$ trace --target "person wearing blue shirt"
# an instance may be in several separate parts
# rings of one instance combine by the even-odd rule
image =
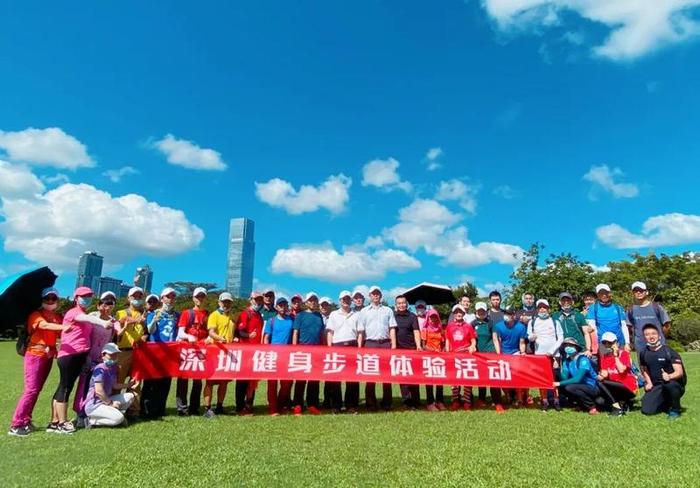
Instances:
[[[527,341],[527,329],[526,325],[517,320],[517,313],[513,307],[509,306],[504,309],[504,319],[496,324],[494,330],[500,344],[500,350],[502,354],[517,355],[523,355],[526,353]],[[505,389],[505,394],[516,408],[524,405],[527,400],[527,389]]]
[[[292,344],[297,345],[322,345],[324,326],[323,318],[318,311],[319,301],[318,297],[315,293],[311,292],[306,295],[305,299],[307,310],[298,313],[294,320],[292,338]],[[319,381],[309,381],[297,380],[294,386],[293,405],[294,403],[293,413],[298,416],[301,415],[304,403],[304,394],[306,389],[306,401],[308,412],[314,415],[318,415],[321,413],[319,409],[320,404],[319,399]]]
[[[599,343],[603,334],[607,332],[611,332],[615,334],[619,343],[625,351],[630,352],[630,346],[629,333],[626,322],[626,312],[622,306],[612,301],[610,286],[606,284],[600,284],[596,286],[596,292],[598,299],[594,304],[589,307],[586,319],[588,324],[597,334]]]
[[[600,394],[597,379],[597,375],[589,358],[581,354],[583,347],[575,338],[567,337],[563,342],[565,357],[562,364],[560,372],[561,379],[557,382],[554,382],[554,386],[560,388],[560,396],[562,396],[586,409],[590,415],[594,415],[598,414],[596,407],[596,399]]]
[[[294,319],[288,315],[289,304],[287,298],[283,297],[279,297],[274,304],[278,314],[266,320],[263,330],[263,344],[278,345],[287,345],[291,344]],[[271,416],[276,416],[281,413],[281,409],[286,408],[290,400],[290,394],[293,381],[285,380],[279,381],[268,378],[267,383],[268,411]]]
[[[178,331],[177,325],[179,314],[173,310],[173,304],[177,294],[173,288],[167,287],[161,293],[162,307],[147,314],[146,321],[149,337],[148,341],[162,343],[172,342],[176,340]],[[165,415],[165,408],[171,385],[172,378],[159,378],[144,381],[141,400],[141,412],[144,418],[151,419],[159,418]]]

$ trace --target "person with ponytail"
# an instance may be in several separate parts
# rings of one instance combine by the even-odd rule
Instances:
[[[42,291],[42,304],[40,309],[31,313],[27,321],[27,329],[29,337],[29,342],[24,357],[24,391],[17,404],[8,435],[23,437],[28,435],[36,429],[32,423],[32,415],[39,395],[52,368],[53,361],[57,354],[56,345],[59,334],[67,327],[62,324],[63,318],[56,311],[59,297],[56,288],[47,288]]]

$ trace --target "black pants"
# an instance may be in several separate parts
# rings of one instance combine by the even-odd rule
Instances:
[[[642,413],[646,415],[653,415],[662,412],[672,411],[680,413],[681,409],[680,400],[684,393],[685,388],[676,380],[653,386],[651,390],[646,392],[642,398],[641,407]]]
[[[603,380],[601,383],[601,390],[606,390],[609,395],[605,394],[603,396],[606,401],[606,403],[609,407],[612,403],[625,403],[631,401],[635,396],[635,392],[630,391],[624,384],[615,381],[607,380]]]
[[[178,413],[184,413],[186,412],[192,415],[198,415],[199,413],[201,402],[202,380],[192,380],[192,388],[190,393],[189,406],[187,401],[188,385],[189,380],[178,377],[176,385],[176,406]]]
[[[599,396],[600,392],[597,386],[593,386],[585,384],[569,384],[561,387],[569,399],[577,403],[586,409],[590,409],[596,406],[595,399]]]
[[[401,384],[400,388],[402,399],[405,406],[413,408],[420,408],[420,386],[415,384]]]
[[[336,409],[340,409],[343,407],[342,388],[341,382],[325,382],[324,387],[324,407],[326,407],[325,401],[328,397],[328,404],[327,408]],[[359,383],[355,382],[347,382],[345,386],[345,395],[344,406],[348,409],[357,409],[359,404]],[[357,341],[347,341],[345,342],[333,343],[333,347],[357,347]]]
[[[366,406],[371,409],[377,408],[377,400],[375,387],[376,383],[366,383],[365,388],[365,396]],[[381,403],[382,408],[386,409],[390,409],[393,403],[392,386],[390,383],[383,383],[382,386],[383,393]],[[368,340],[364,343],[366,348],[391,349],[391,344],[389,341],[383,342]]]
[[[306,407],[312,407],[319,408],[319,395],[320,381],[296,381],[294,387],[293,402],[294,406],[301,406],[303,409],[304,403],[304,394],[306,391]]]
[[[56,391],[53,397],[54,400],[60,403],[67,403],[76,381],[80,375],[87,360],[88,352],[59,357],[57,363],[59,370],[59,383]]]
[[[151,419],[159,418],[165,415],[166,405],[171,385],[172,378],[161,378],[157,379],[144,380],[141,399],[141,413],[143,417]]]
[[[444,403],[444,389],[443,385],[425,385],[426,396],[427,404],[429,405],[435,403]]]
[[[236,412],[240,412],[246,407],[250,409],[254,405],[255,392],[253,392],[249,398],[247,395],[247,391],[251,381],[245,380],[237,380],[235,384],[235,400],[236,404],[235,408]]]
[[[491,396],[492,402],[495,404],[500,404],[502,401],[502,393],[500,388],[489,388]],[[486,401],[487,387],[478,387],[478,399],[484,402]]]

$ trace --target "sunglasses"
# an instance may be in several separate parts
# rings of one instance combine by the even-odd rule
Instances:
[[[51,296],[51,295],[43,298],[43,302],[52,303],[59,301],[57,300],[59,299],[55,296]]]

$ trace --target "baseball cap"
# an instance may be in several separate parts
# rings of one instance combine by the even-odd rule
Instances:
[[[452,311],[454,314],[454,312],[459,310],[460,311],[463,313],[466,313],[465,309],[459,304],[457,304],[452,307]]]
[[[344,290],[340,292],[338,297],[340,301],[341,300],[345,297],[353,298],[351,292],[347,290]]]
[[[270,294],[275,294],[274,290],[273,290],[270,288],[266,289],[262,292],[263,297],[264,296]]]
[[[143,294],[144,292],[144,290],[142,288],[138,287],[134,287],[130,288],[127,296],[130,297],[139,292]]]
[[[504,314],[507,315],[515,315],[516,313],[516,311],[514,307],[512,306],[507,306],[504,310]]]
[[[360,296],[364,298],[364,293],[358,288],[359,289],[355,289],[352,293],[352,298],[354,298],[359,295]]]
[[[283,296],[281,296],[277,298],[275,303],[277,304],[275,305],[280,305],[283,303],[287,304],[288,302],[287,298]]]
[[[602,284],[598,284],[595,289],[596,293],[598,293],[603,290],[610,292],[611,290],[609,286],[609,285],[601,283]]]
[[[475,310],[482,310],[487,311],[488,309],[488,307],[485,302],[477,302],[475,305]]]
[[[314,292],[308,292],[305,296],[304,301],[308,301],[313,297],[315,297],[317,299],[318,299],[318,295]]]
[[[53,287],[50,287],[43,289],[41,295],[43,299],[49,295],[54,295],[59,298],[59,293],[57,289]]]
[[[121,351],[117,345],[117,344],[111,342],[104,345],[101,352],[111,354],[121,352]]]
[[[103,301],[110,297],[115,300],[117,299],[116,294],[110,291],[108,291],[103,293],[100,296],[100,301]]]
[[[417,302],[416,300],[415,306],[416,308],[420,307],[427,308],[427,305],[425,301],[423,300],[418,300]]]
[[[331,298],[323,296],[319,301],[320,304],[326,303],[330,305],[332,303]]]
[[[640,281],[639,281],[632,283],[631,289],[634,290],[635,288],[639,288],[643,290],[647,290],[647,287],[645,283]]]
[[[374,285],[370,287],[368,293],[371,294],[375,292],[379,292],[381,295],[382,291],[380,287],[378,287],[380,286]]]
[[[84,286],[82,286],[75,289],[73,296],[78,297],[92,295],[94,294],[92,290],[88,287]]]
[[[178,295],[175,289],[170,287],[165,287],[161,292],[160,297],[162,297],[172,294]]]
[[[297,293],[291,297],[291,301],[297,300],[302,301],[303,299],[303,297],[299,294]]]
[[[256,291],[252,291],[250,295],[250,298],[253,299],[262,297],[262,295],[260,292]]]
[[[155,294],[151,294],[146,298],[146,302],[148,302],[154,299],[157,301],[159,301],[159,297]]]
[[[220,294],[218,298],[219,301],[233,301],[233,299],[232,295],[228,292],[224,292]]]
[[[205,288],[201,287],[198,287],[194,289],[192,296],[195,297],[201,294],[207,295],[207,291]]]
[[[615,333],[608,331],[610,332],[605,332],[601,337],[601,342],[608,342],[612,343],[613,342],[617,342],[617,337]]]
[[[572,295],[568,292],[561,292],[559,295],[559,300],[561,300],[564,298],[568,298],[572,300],[574,300],[573,299]]]
[[[549,304],[548,300],[544,299],[538,299],[536,303],[536,307],[545,306],[548,308],[550,308],[550,304]]]

